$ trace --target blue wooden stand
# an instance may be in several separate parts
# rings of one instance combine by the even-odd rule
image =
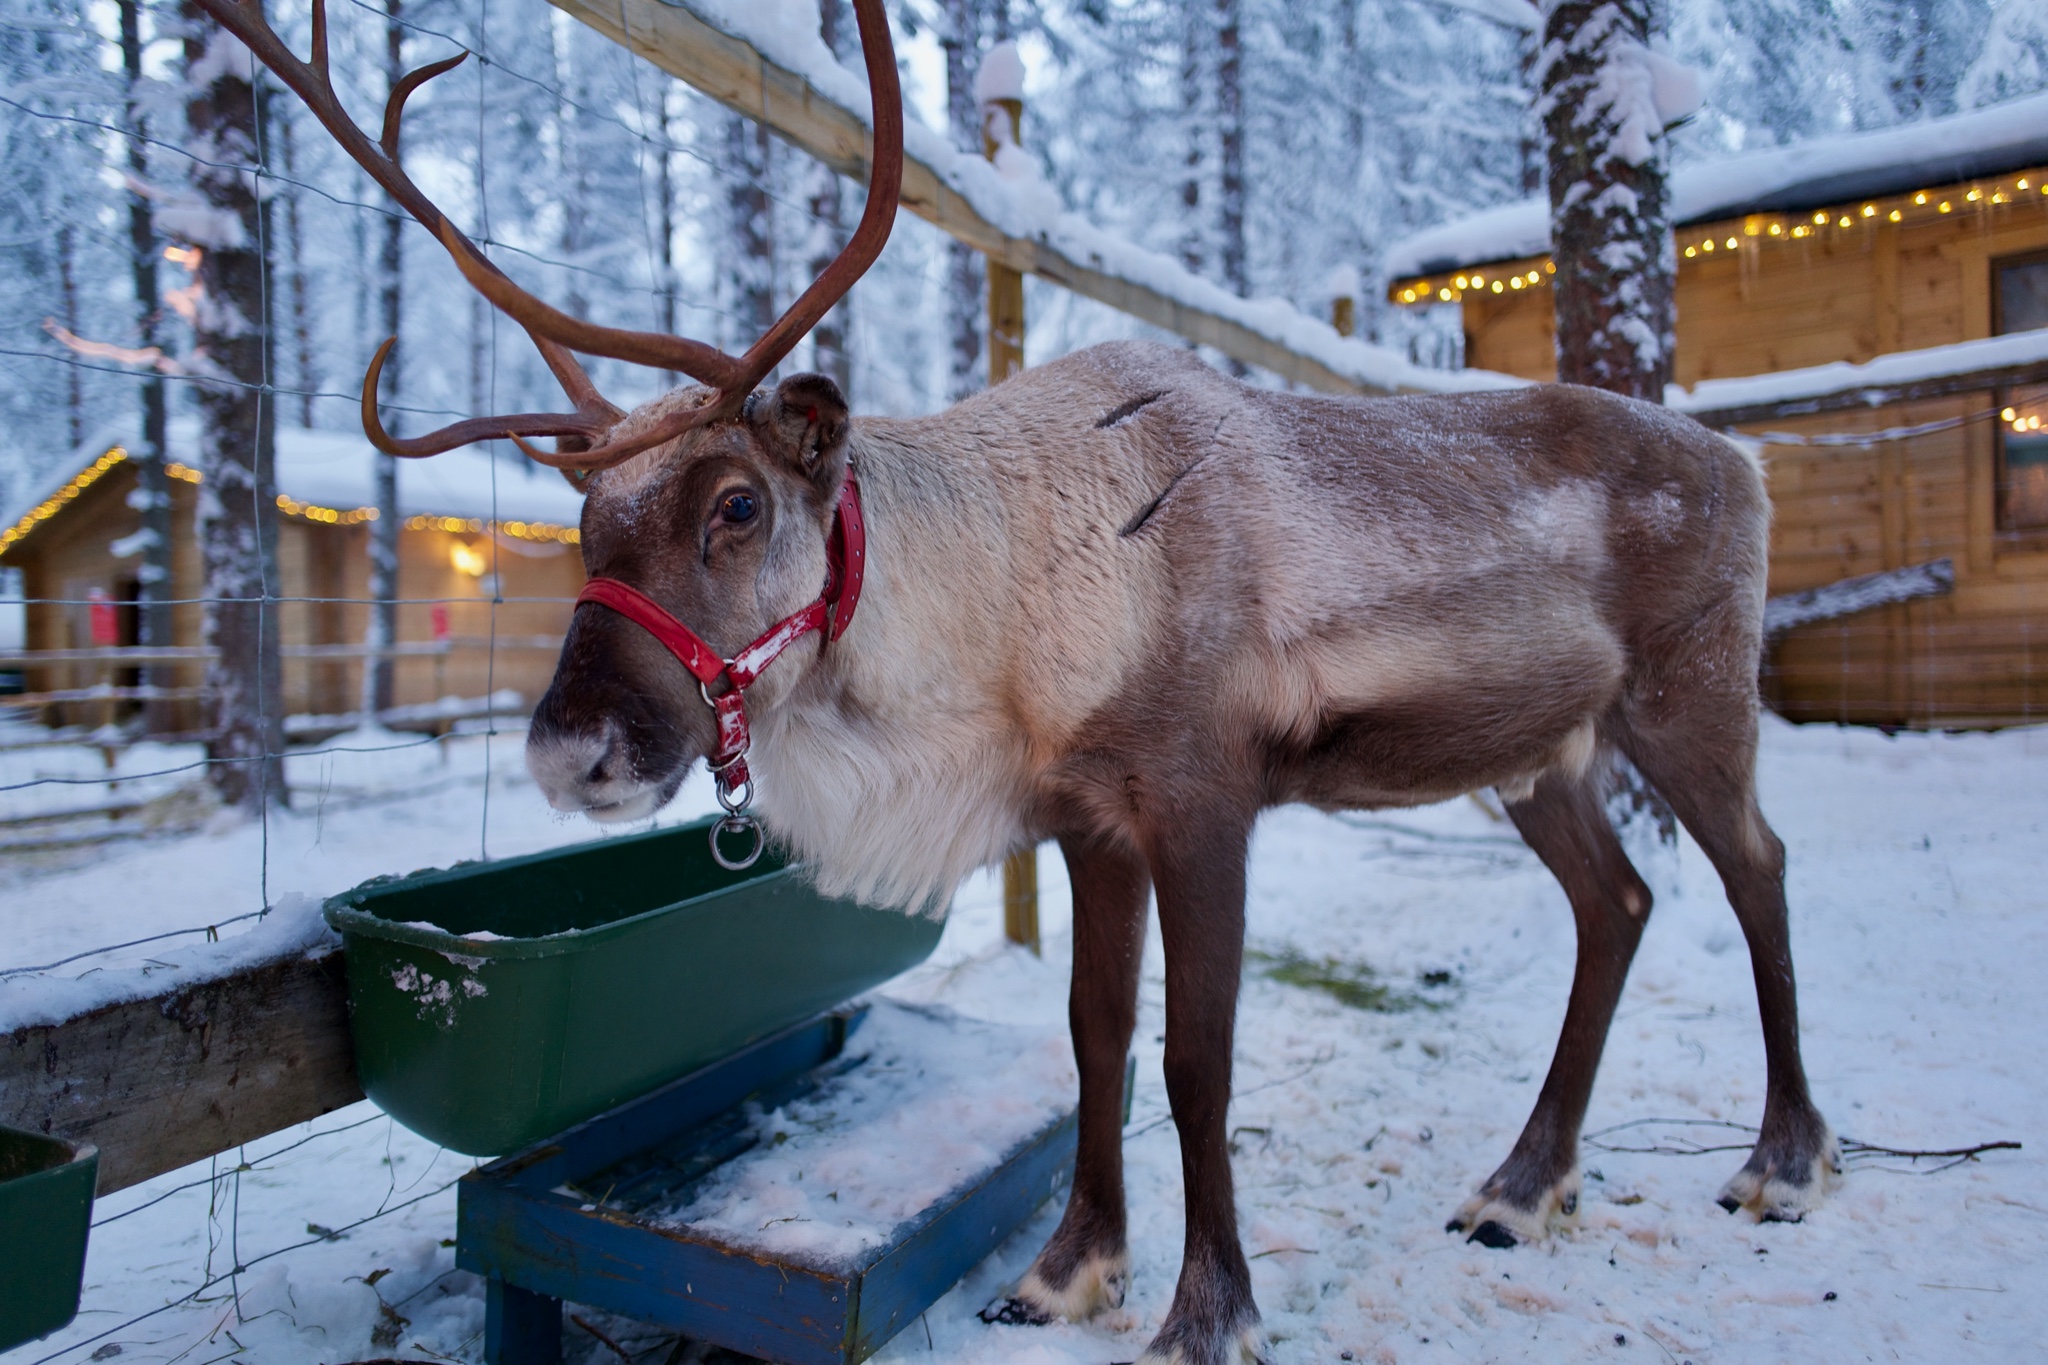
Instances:
[[[940,1297],[1063,1186],[1070,1175],[1076,1139],[1075,1114],[1066,1110],[1012,1149],[996,1167],[972,1177],[878,1244],[842,1262],[827,1263],[730,1245],[689,1226],[660,1225],[643,1216],[674,1205],[679,1193],[752,1146],[751,1130],[736,1108],[751,1097],[771,1109],[810,1088],[840,1053],[862,1010],[826,1014],[464,1177],[458,1188],[457,1265],[487,1278],[486,1360],[492,1365],[557,1365],[561,1357],[561,1306],[564,1299],[666,1327],[707,1343],[785,1365],[848,1365],[866,1359]]]

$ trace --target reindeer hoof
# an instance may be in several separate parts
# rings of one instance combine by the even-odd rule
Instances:
[[[1731,1214],[1747,1208],[1759,1222],[1797,1223],[1822,1203],[1830,1180],[1841,1172],[1839,1145],[1823,1123],[1805,1151],[1765,1150],[1762,1144],[1723,1189],[1716,1201]]]
[[[985,1323],[993,1325],[1034,1326],[1046,1325],[1052,1320],[1050,1316],[1020,1298],[1008,1297],[991,1302],[976,1315]]]
[[[1512,1197],[1509,1193],[1521,1183],[1497,1174],[1461,1207],[1446,1225],[1446,1232],[1467,1234],[1467,1240],[1492,1249],[1508,1249],[1520,1244],[1541,1242],[1557,1227],[1569,1224],[1577,1214],[1580,1194],[1579,1175],[1575,1168],[1549,1185]]]
[[[1518,1238],[1509,1228],[1494,1220],[1482,1221],[1472,1232],[1466,1240],[1493,1249],[1511,1249],[1518,1245]]]

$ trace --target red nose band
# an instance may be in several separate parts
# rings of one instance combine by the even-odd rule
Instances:
[[[588,580],[576,604],[596,603],[614,610],[649,631],[698,681],[701,693],[714,712],[718,736],[706,762],[716,779],[720,801],[730,813],[726,825],[736,828],[752,824],[741,815],[753,795],[745,759],[750,747],[750,730],[743,702],[744,691],[791,645],[813,631],[824,632],[821,648],[845,634],[858,602],[866,563],[864,522],[854,469],[849,462],[827,542],[828,577],[819,598],[779,622],[727,661],[685,624],[642,591],[618,579],[599,577]],[[713,696],[712,686],[723,680],[725,690]]]

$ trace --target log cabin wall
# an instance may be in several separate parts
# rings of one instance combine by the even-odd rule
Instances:
[[[2048,535],[2001,532],[1995,523],[1996,394],[1988,392],[1751,425],[1749,434],[1875,432],[1965,418],[1951,429],[1865,447],[1810,447],[1765,441],[1763,451],[1775,510],[1769,589],[1773,595],[1821,586],[1845,577],[1951,556],[1956,570],[1955,593],[1799,628],[1778,646],[1765,671],[1765,696],[1788,718],[1939,728],[2025,723],[2048,717]],[[1958,206],[1949,216],[1892,225],[1881,216],[1801,240],[1768,237],[1755,217],[1680,227],[1677,303],[1676,381],[1682,384],[1849,361],[1991,336],[1993,262],[2048,249],[2048,199],[1968,202],[1969,185],[1932,193]],[[1541,282],[1516,291],[1463,293],[1467,365],[1545,380],[1555,378],[1553,293]],[[1491,279],[1542,271],[1539,261],[1481,267]]]
[[[548,685],[583,575],[580,553],[573,545],[470,530],[408,529],[400,534],[399,641],[423,646],[445,637],[447,653],[399,657],[394,670],[394,704],[403,707],[512,689],[534,704]],[[361,600],[368,595],[368,525],[329,525],[281,515],[278,556],[280,612],[286,715],[343,716],[358,707],[363,660],[356,657],[306,657],[302,647],[361,643],[369,609]],[[118,463],[40,524],[0,561],[23,570],[29,651],[91,648],[90,608],[82,603],[95,588],[118,600],[130,593],[138,559],[116,559],[109,546],[141,524],[126,500],[136,484],[132,465]],[[198,487],[173,478],[173,644],[202,645],[204,576],[194,535]],[[48,663],[23,670],[29,694],[134,682],[133,669],[102,663]],[[164,709],[160,728],[187,734],[202,729],[203,662],[170,664],[169,685],[181,695]],[[96,726],[125,718],[139,709],[135,702],[63,702],[38,708],[48,724]],[[426,599],[444,599],[446,634],[437,633],[435,605]],[[506,600],[492,608],[493,573]],[[121,644],[135,643],[127,612]]]

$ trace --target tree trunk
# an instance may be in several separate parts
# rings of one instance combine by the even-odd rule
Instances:
[[[1649,0],[1566,0],[1550,10],[1544,35],[1543,100],[1550,196],[1559,379],[1660,402],[1670,376],[1675,324],[1675,254],[1668,216],[1664,134],[1639,60],[1648,38]]]
[[[658,282],[659,330],[676,336],[678,324],[678,286],[674,253],[677,225],[673,163],[675,126],[672,108],[674,101],[674,81],[665,75],[657,78],[659,148],[656,159],[658,211],[658,256],[660,275]],[[678,383],[681,377],[677,371],[666,371],[670,385]]]
[[[174,645],[172,616],[171,501],[166,472],[167,412],[165,381],[154,370],[141,380],[142,419],[140,444],[129,452],[137,483],[132,498],[146,533],[138,577],[138,644],[148,648]],[[137,346],[144,348],[159,346],[160,297],[157,271],[158,245],[150,202],[145,195],[132,191],[128,198],[131,269],[137,316]],[[126,90],[127,166],[137,184],[148,184],[148,167],[139,97],[142,77],[141,0],[121,0],[120,29]],[[151,733],[164,733],[176,724],[170,702],[145,702],[145,729]],[[140,678],[145,686],[173,686],[176,681],[176,665],[145,665]]]
[[[1217,108],[1219,155],[1219,202],[1220,264],[1225,285],[1241,297],[1249,295],[1246,252],[1244,139],[1245,129],[1242,87],[1240,0],[1217,0]]]
[[[813,242],[808,268],[813,279],[822,275],[847,240],[843,187],[839,175],[821,161],[812,167],[812,191],[809,197]],[[848,346],[851,294],[828,311],[811,332],[815,369],[833,380],[851,400],[851,362]],[[835,57],[843,58],[849,34],[846,0],[820,0],[820,38]]]
[[[282,196],[285,209],[285,244],[289,262],[287,274],[296,378],[299,393],[299,425],[310,430],[315,424],[315,392],[319,387],[314,358],[313,339],[301,217],[301,192],[298,183],[295,149],[295,122],[289,102],[275,109],[274,125],[288,182]]]
[[[78,335],[80,326],[75,261],[75,239],[70,223],[58,226],[56,237],[62,319],[65,328],[73,337]],[[67,366],[67,426],[69,445],[75,449],[84,441],[84,414],[83,369],[77,365]]]
[[[373,495],[378,517],[370,523],[368,536],[370,612],[364,642],[366,647],[360,704],[365,725],[394,704],[394,659],[384,651],[397,639],[400,515],[397,496],[397,458],[379,451],[373,457]],[[387,196],[378,264],[379,301],[383,336],[395,340],[401,336],[402,234],[404,219],[399,205]],[[387,96],[403,77],[401,0],[385,0],[385,68]],[[388,411],[400,399],[403,347],[395,344],[382,372],[380,396]]]
[[[730,274],[737,353],[752,345],[775,321],[775,247],[769,179],[771,171],[769,135],[766,126],[737,113],[725,115],[726,163],[728,175],[728,212],[732,246]]]
[[[1558,378],[1661,403],[1670,374],[1675,324],[1675,251],[1668,216],[1664,134],[1639,58],[1648,40],[1649,0],[1565,0],[1549,9],[1539,64],[1551,210]],[[1607,808],[1639,868],[1651,868],[1659,847],[1676,848],[1676,816],[1630,763],[1619,762],[1620,789]]]
[[[255,813],[267,804],[284,805],[282,704],[276,595],[275,414],[264,388],[268,377],[268,333],[261,211],[251,179],[234,167],[261,162],[260,111],[246,52],[189,3],[185,6],[187,66],[209,78],[203,89],[188,81],[186,113],[191,145],[212,148],[213,157],[193,163],[190,182],[211,211],[196,278],[200,291],[195,313],[194,368],[223,382],[195,385],[200,424],[201,493],[198,532],[206,573],[206,642],[218,651],[206,674],[211,713],[208,749],[210,780],[225,803]]]
[[[984,388],[981,360],[984,284],[982,255],[973,247],[956,239],[948,239],[947,327],[950,346],[948,397],[956,401]],[[979,111],[974,96],[974,76],[981,49],[981,15],[977,0],[945,0],[942,43],[946,64],[949,129],[957,150],[979,154],[981,146]]]
[[[1180,247],[1181,262],[1190,273],[1200,275],[1206,266],[1206,228],[1201,215],[1203,181],[1209,131],[1205,117],[1207,103],[1205,74],[1209,43],[1209,31],[1201,4],[1188,4],[1183,11],[1180,80],[1181,119],[1186,143],[1181,191],[1183,229]]]

